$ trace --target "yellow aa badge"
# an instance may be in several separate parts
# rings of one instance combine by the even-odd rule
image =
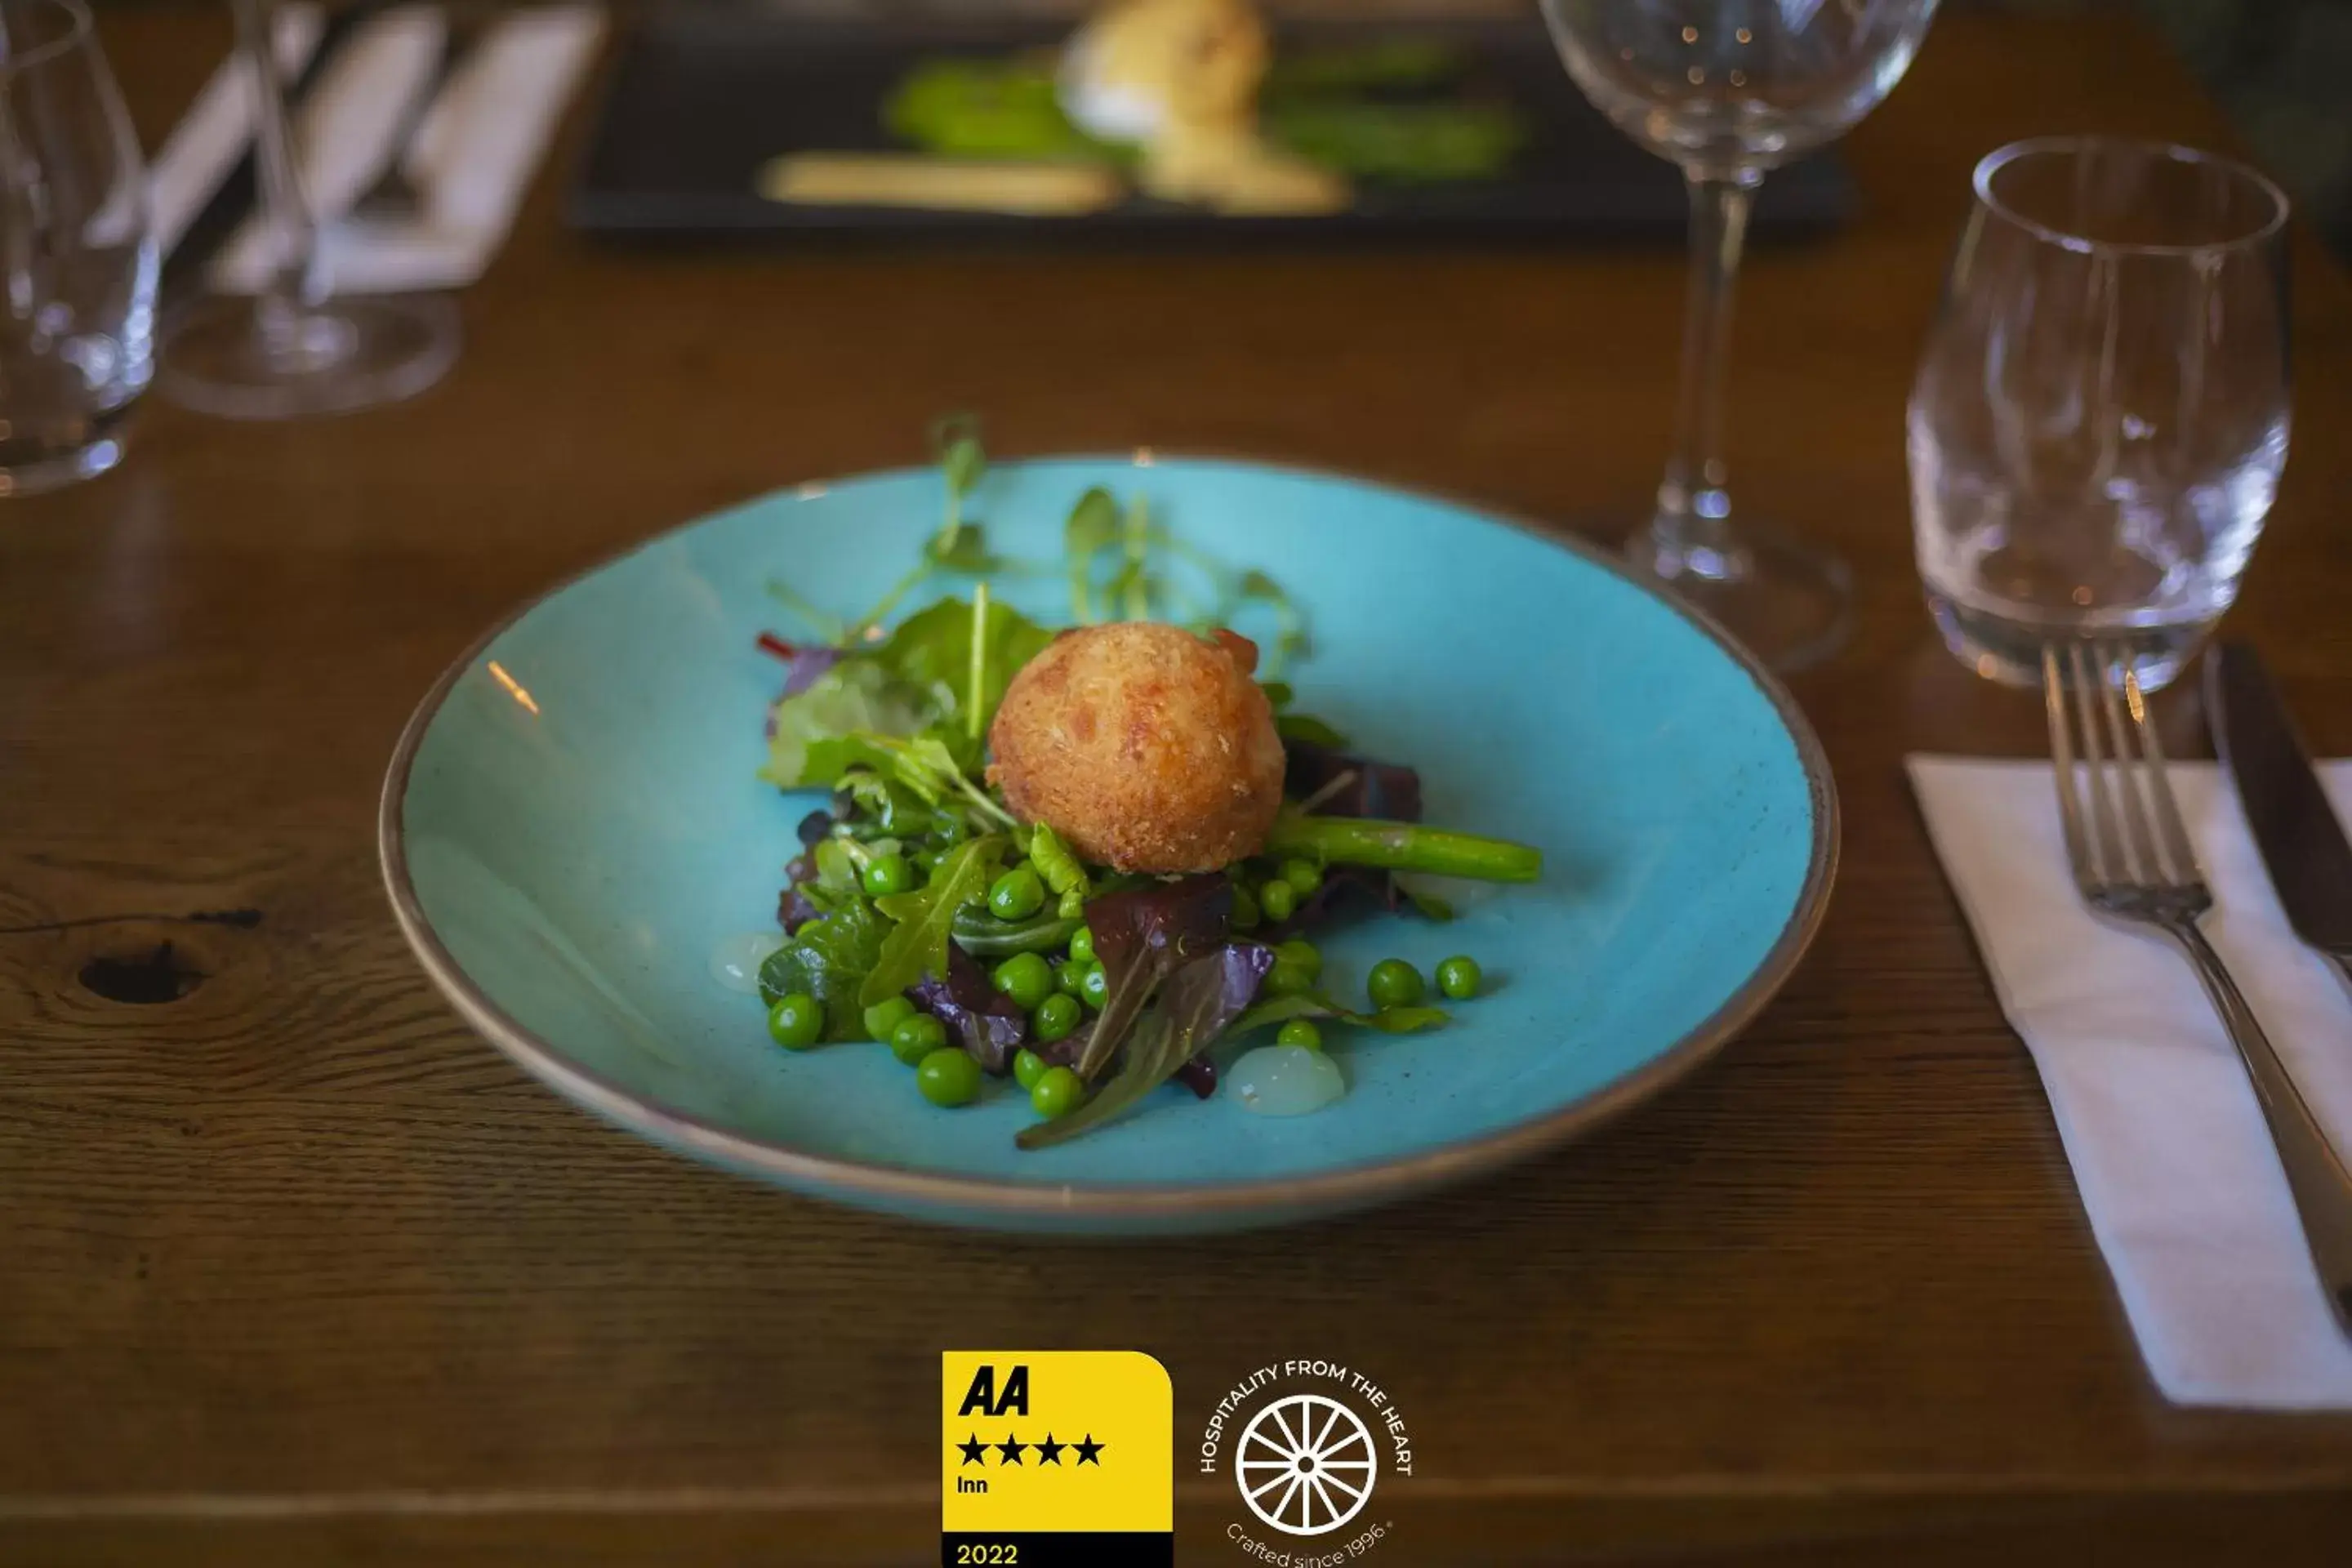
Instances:
[[[1172,1397],[1169,1375],[1156,1360],[1137,1351],[947,1352],[942,1357],[943,1485],[941,1563],[947,1568],[1166,1568],[1172,1563]]]

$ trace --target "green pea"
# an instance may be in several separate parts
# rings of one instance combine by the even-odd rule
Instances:
[[[1054,990],[1054,980],[1050,967],[1043,956],[1034,952],[1024,952],[1008,959],[997,967],[992,977],[995,988],[1027,1012],[1035,1011]]]
[[[1094,934],[1089,927],[1082,925],[1071,937],[1069,942],[1069,954],[1072,959],[1082,963],[1091,963],[1097,961]]]
[[[1291,939],[1276,945],[1275,952],[1278,962],[1286,961],[1304,972],[1312,979],[1319,979],[1324,964],[1322,954],[1311,942],[1299,939]]]
[[[1280,879],[1290,888],[1297,898],[1307,898],[1320,888],[1323,879],[1322,870],[1311,862],[1297,858],[1282,861],[1279,870]]]
[[[934,1016],[917,1012],[894,1026],[889,1040],[890,1049],[899,1061],[910,1067],[918,1065],[930,1054],[943,1047],[947,1041],[946,1026]]]
[[[1041,910],[1046,898],[1044,883],[1034,869],[1024,865],[1003,874],[995,880],[988,895],[989,909],[998,919],[1010,921],[1025,920]]]
[[[1483,979],[1483,972],[1477,962],[1468,955],[1455,955],[1444,960],[1436,966],[1435,974],[1438,988],[1446,997],[1455,1000],[1467,1000],[1478,994]]]
[[[813,995],[803,993],[792,993],[780,997],[768,1011],[767,1021],[768,1031],[778,1045],[795,1051],[808,1049],[818,1043],[824,1023],[824,1010]]]
[[[1073,1068],[1056,1066],[1045,1070],[1028,1089],[1033,1108],[1040,1117],[1048,1120],[1059,1118],[1076,1108],[1085,1097],[1085,1086]]]
[[[1080,996],[1087,1005],[1098,1010],[1106,1005],[1108,984],[1106,971],[1098,964],[1088,964],[1081,980]]]
[[[1268,880],[1260,887],[1257,896],[1260,910],[1266,920],[1278,923],[1288,920],[1295,911],[1297,898],[1296,890],[1286,882],[1277,879]]]
[[[1022,1089],[1030,1089],[1048,1068],[1049,1064],[1034,1051],[1024,1047],[1016,1052],[1013,1065],[1013,1076]]]
[[[1262,918],[1262,912],[1257,900],[1246,886],[1236,880],[1234,885],[1234,899],[1231,923],[1235,931],[1247,931],[1258,926]]]
[[[1058,992],[1046,997],[1035,1009],[1032,1020],[1033,1032],[1041,1042],[1052,1043],[1066,1038],[1077,1026],[1083,1016],[1080,1003],[1076,998]]]
[[[1276,1044],[1318,1049],[1322,1047],[1321,1031],[1313,1021],[1303,1017],[1291,1019],[1281,1026],[1276,1036]]]
[[[1425,982],[1418,970],[1405,961],[1392,958],[1379,962],[1369,973],[1367,984],[1368,994],[1376,1008],[1418,1005],[1426,994]]]
[[[1303,994],[1314,989],[1317,978],[1314,973],[1278,954],[1261,985],[1267,996],[1277,997]]]
[[[1061,994],[1076,998],[1081,997],[1084,976],[1092,965],[1073,960],[1066,960],[1056,963],[1054,970],[1056,990]]]
[[[918,1090],[930,1102],[946,1108],[967,1104],[978,1095],[982,1074],[978,1063],[962,1050],[942,1047],[922,1058],[917,1068]]]
[[[863,1022],[867,1037],[877,1041],[888,1041],[898,1024],[914,1016],[915,1010],[913,1004],[902,996],[893,997],[864,1010]]]
[[[873,898],[908,891],[915,883],[914,869],[903,854],[892,853],[872,858],[865,868],[862,879],[866,892]]]

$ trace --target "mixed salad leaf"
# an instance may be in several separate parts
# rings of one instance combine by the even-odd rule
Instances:
[[[1155,524],[1145,503],[1089,489],[1067,516],[1058,574],[1068,584],[1072,619],[1167,617],[1205,633],[1249,616],[1269,651],[1259,676],[1286,751],[1286,804],[1262,851],[1222,871],[1160,879],[1091,866],[1046,825],[1020,823],[987,781],[983,738],[1015,675],[1057,635],[991,596],[989,575],[1041,575],[1041,568],[996,554],[975,514],[988,464],[971,424],[951,420],[937,431],[943,500],[940,523],[908,572],[863,616],[838,622],[772,584],[811,642],[762,634],[759,646],[788,667],[770,719],[764,780],[784,791],[828,790],[829,805],[803,817],[778,911],[788,938],[758,975],[772,1035],[789,1047],[884,1037],[903,1060],[960,1051],[987,1074],[1017,1076],[1045,1119],[1019,1136],[1023,1148],[1047,1147],[1103,1125],[1172,1078],[1207,1097],[1218,1080],[1210,1048],[1272,1028],[1286,1045],[1314,1037],[1325,1024],[1396,1034],[1436,1026],[1447,1016],[1415,992],[1351,1010],[1318,985],[1321,957],[1303,936],[1359,894],[1365,904],[1445,918],[1442,903],[1402,884],[1400,872],[1531,880],[1540,858],[1528,847],[1423,826],[1419,774],[1351,752],[1336,729],[1297,710],[1282,668],[1311,648],[1307,624],[1281,586],[1261,571],[1231,569]],[[977,1091],[970,1065],[918,1074],[924,1093],[949,1104]],[[888,624],[909,596],[941,578],[971,582]]]
[[[1065,1142],[1110,1120],[1169,1079],[1244,1014],[1275,963],[1273,950],[1257,943],[1228,943],[1207,954],[1183,963],[1168,973],[1156,1008],[1138,1025],[1117,1072],[1092,1099],[1061,1119],[1038,1122],[1017,1134],[1016,1142],[1026,1150]]]

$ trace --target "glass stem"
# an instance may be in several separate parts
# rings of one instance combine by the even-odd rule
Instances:
[[[1660,556],[1702,576],[1738,576],[1740,567],[1729,524],[1730,506],[1722,451],[1723,407],[1734,290],[1752,196],[1760,175],[1746,170],[1725,176],[1692,171],[1685,176],[1690,201],[1690,265],[1674,447],[1659,492],[1652,532]]]
[[[272,35],[273,0],[235,0],[236,38],[252,79],[256,110],[256,153],[264,225],[275,246],[271,272],[257,302],[257,316],[270,350],[299,357],[302,318],[320,301],[324,290],[319,263],[319,230],[301,186],[286,102],[278,79]]]

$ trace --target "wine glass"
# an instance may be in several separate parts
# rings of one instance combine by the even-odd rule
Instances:
[[[296,151],[271,50],[271,0],[234,0],[236,52],[245,63],[256,101],[256,159],[259,178],[261,216],[276,247],[275,264],[263,290],[251,298],[209,297],[166,328],[158,385],[173,400],[197,411],[231,417],[271,420],[357,411],[404,399],[435,384],[455,361],[460,335],[455,309],[446,298],[431,295],[333,298],[320,229],[300,186]]]
[[[1946,293],[1916,381],[1908,418],[1916,549],[1931,614],[1952,650],[1983,676],[2039,688],[2044,643],[2092,635],[2124,644],[2144,690],[2171,681],[2231,605],[2272,505],[2290,445],[2287,199],[2251,167],[2190,148],[2105,137],[2049,137],[2003,147],[1977,166],[1975,205],[1957,247]]]
[[[1632,562],[1704,609],[1776,668],[1796,668],[1825,656],[1843,636],[1851,592],[1851,574],[1838,558],[1733,515],[1721,449],[1722,396],[1733,290],[1753,193],[1768,170],[1824,144],[1850,128],[1890,92],[1911,61],[1932,18],[1937,0],[1543,0],[1544,13],[1569,73],[1592,104],[1643,147],[1680,165],[1690,194],[1692,260],[1674,446],[1651,520],[1626,545]]]
[[[82,0],[0,0],[0,497],[32,494],[106,471],[121,459],[129,412],[150,381],[158,262],[148,208],[146,179],[135,135]]]

